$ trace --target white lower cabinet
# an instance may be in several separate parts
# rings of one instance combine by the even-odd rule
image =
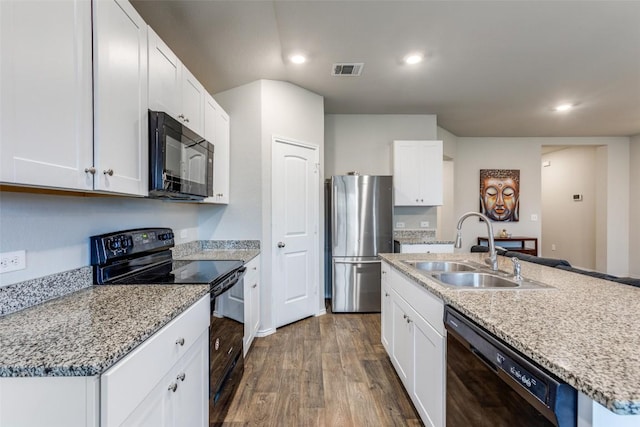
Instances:
[[[245,315],[244,332],[243,355],[246,356],[255,337],[259,328],[260,322],[260,257],[259,255],[246,264],[247,272],[244,279],[245,297]]]
[[[383,343],[388,342],[385,346],[395,369],[425,425],[441,427],[445,426],[446,341],[443,320],[444,303],[416,283],[406,278],[383,261],[382,266],[383,270],[388,269],[386,284],[383,276],[382,282],[383,296],[382,313]],[[390,289],[389,296],[385,296],[385,288]]]
[[[209,341],[210,297],[208,293],[98,377],[0,377],[0,427],[48,427],[173,426],[208,427],[209,355]]]
[[[382,343],[389,354],[391,352],[392,334],[393,321],[392,314],[392,305],[391,290],[389,282],[390,267],[387,263],[381,262],[381,307],[381,337]]]
[[[109,369],[101,377],[101,426],[208,426],[208,335],[210,298],[208,294]]]

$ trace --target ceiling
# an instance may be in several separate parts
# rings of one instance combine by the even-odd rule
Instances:
[[[521,0],[499,1],[348,1],[241,1],[131,0],[137,10],[212,94],[260,79],[271,79],[287,81],[324,96],[326,114],[437,114],[438,125],[458,136],[522,137],[527,136],[627,136],[640,134],[640,1],[527,1]],[[331,69],[334,62],[361,62],[365,63],[361,77],[331,77]],[[420,64],[408,67],[401,59],[410,52],[421,52],[426,59]],[[288,60],[289,54],[303,51],[309,58],[305,64],[295,65]],[[569,113],[554,112],[552,107],[560,103],[572,103],[576,107]]]

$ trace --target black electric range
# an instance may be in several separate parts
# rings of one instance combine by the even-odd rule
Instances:
[[[232,281],[244,272],[242,260],[173,260],[171,249],[174,245],[174,234],[170,228],[142,228],[115,232],[91,237],[91,263],[94,268],[94,283],[99,284],[210,284],[212,292],[217,295],[225,291],[224,283]]]

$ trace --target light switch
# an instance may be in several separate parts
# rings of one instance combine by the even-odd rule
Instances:
[[[532,214],[531,217],[531,221],[538,221],[538,215],[536,214]]]

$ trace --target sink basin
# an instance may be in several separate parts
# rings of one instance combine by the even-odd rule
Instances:
[[[446,261],[404,261],[408,264],[414,267],[419,270],[424,271],[458,272],[461,271],[474,271],[478,268],[465,263],[460,262]]]
[[[498,275],[494,274],[479,272],[443,272],[441,273],[434,273],[430,276],[445,286],[456,287],[466,289],[520,289],[547,288],[548,286],[541,283],[525,279],[517,281],[511,278],[502,277]]]

